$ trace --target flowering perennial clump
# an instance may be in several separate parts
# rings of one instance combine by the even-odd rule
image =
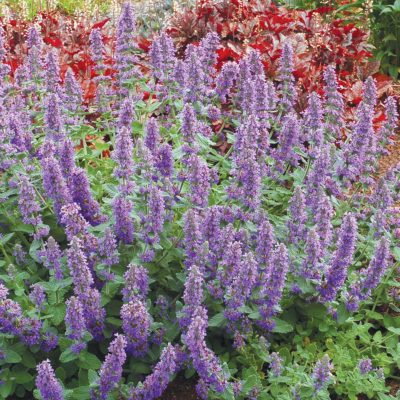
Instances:
[[[377,105],[376,82],[368,77],[353,125],[349,126],[342,117],[344,105],[335,69],[329,65],[324,68],[325,86],[322,93],[310,93],[305,111],[298,113],[294,70],[295,44],[286,40],[280,57],[277,86],[265,75],[261,52],[253,49],[239,62],[228,61],[219,72],[216,66],[220,42],[217,33],[208,33],[198,45],[190,44],[184,54],[176,53],[172,39],[163,31],[152,43],[148,61],[142,56],[137,41],[133,6],[126,2],[119,18],[115,48],[115,70],[107,74],[105,39],[95,27],[90,34],[90,55],[96,77],[98,95],[92,104],[82,106],[82,92],[72,70],[61,72],[57,53],[46,48],[37,29],[29,29],[27,61],[15,77],[0,74],[0,304],[0,379],[12,383],[0,387],[0,396],[33,396],[48,399],[158,399],[175,375],[195,376],[197,396],[206,399],[286,398],[289,392],[296,398],[327,398],[330,383],[340,382],[339,392],[353,398],[364,389],[347,385],[345,368],[359,369],[364,384],[370,383],[369,394],[384,393],[380,362],[386,375],[395,364],[377,357],[372,361],[365,345],[371,326],[376,333],[392,322],[391,318],[376,319],[383,299],[391,304],[398,300],[398,283],[394,277],[399,257],[395,241],[399,231],[400,167],[394,166],[378,179],[378,162],[394,138],[398,115],[395,97],[386,99],[384,122],[375,127],[374,115]],[[346,352],[337,351],[335,329],[353,329]],[[396,346],[388,334],[389,355],[394,354]],[[374,345],[382,346],[382,337],[375,333]],[[360,350],[364,358],[353,355]]]

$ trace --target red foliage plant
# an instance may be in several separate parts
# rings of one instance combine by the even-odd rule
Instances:
[[[42,13],[38,14],[34,21],[30,22],[23,20],[1,20],[7,42],[7,51],[5,63],[10,64],[12,75],[18,66],[24,63],[27,52],[26,40],[27,30],[32,23],[40,30],[43,41],[47,46],[57,49],[59,55],[60,61],[61,76],[64,77],[66,70],[70,68],[74,71],[76,78],[81,82],[84,94],[85,103],[94,98],[96,85],[93,80],[95,73],[89,51],[89,36],[92,29],[96,28],[101,29],[103,35],[103,39],[108,51],[105,61],[106,65],[110,65],[110,70],[106,71],[107,74],[112,74],[113,30],[110,26],[108,18],[94,24],[82,18],[74,18],[66,16],[56,12],[51,13]]]
[[[217,31],[222,41],[222,46],[218,51],[218,65],[219,69],[226,61],[238,60],[252,48],[258,49],[262,54],[266,75],[275,79],[283,42],[288,39],[292,42],[295,54],[295,75],[300,92],[299,105],[301,110],[307,103],[308,92],[316,91],[322,94],[322,72],[328,64],[335,64],[342,92],[350,108],[358,104],[360,100],[361,88],[360,81],[372,74],[376,75],[379,96],[385,93],[390,86],[390,79],[378,73],[379,63],[372,61],[371,46],[368,42],[368,33],[352,24],[346,24],[342,19],[325,18],[325,15],[333,11],[331,7],[323,7],[310,11],[291,10],[264,0],[225,0],[217,2],[212,0],[200,0],[193,9],[186,9],[174,15],[167,30],[178,46],[178,50],[181,54],[189,43],[197,42],[209,31]]]

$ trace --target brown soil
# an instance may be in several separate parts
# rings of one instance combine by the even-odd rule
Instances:
[[[385,156],[380,160],[379,171],[379,176],[381,176],[385,174],[390,168],[396,166],[400,161],[400,138],[398,133],[396,137],[394,144],[389,146],[388,148],[389,154]]]
[[[167,389],[164,393],[158,400],[200,400],[196,393],[195,389],[196,381],[193,379],[186,380],[183,376],[177,376],[175,380],[171,382]]]

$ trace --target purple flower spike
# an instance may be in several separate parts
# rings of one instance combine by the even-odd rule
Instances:
[[[325,119],[324,120],[324,131],[327,139],[333,138],[336,139],[341,139],[342,135],[341,130],[344,125],[343,117],[344,113],[344,102],[342,97],[338,90],[338,85],[335,71],[333,66],[328,66],[324,72],[325,88],[325,98],[326,98],[324,110]]]
[[[61,214],[61,210],[62,206],[66,205],[72,202],[72,198],[62,174],[60,166],[57,160],[51,155],[49,157],[42,159],[43,187],[49,198],[53,200],[56,213],[60,220]]]
[[[328,355],[326,353],[321,360],[317,361],[312,376],[314,383],[314,387],[317,392],[324,388],[328,383],[332,377],[331,371],[333,368],[333,366]]]
[[[50,50],[46,56],[46,87],[48,92],[55,93],[59,93],[60,74],[60,70],[58,57],[55,52],[55,50]]]
[[[121,13],[118,21],[117,32],[115,57],[116,61],[115,65],[118,72],[118,82],[121,95],[127,95],[129,92],[129,83],[132,79],[140,76],[140,72],[136,65],[137,59],[135,51],[137,47],[135,39],[136,31],[134,11],[132,4],[129,2],[125,2],[122,7]]]
[[[305,227],[308,218],[305,205],[305,198],[302,190],[300,186],[297,186],[291,199],[289,203],[290,217],[290,221],[288,222],[289,234],[289,238],[291,242],[295,244],[300,241],[304,240]]]
[[[282,296],[288,270],[289,266],[289,261],[287,249],[282,243],[273,251],[272,259],[263,279],[261,298],[261,305],[259,309],[262,319],[258,324],[264,329],[269,330],[273,329],[274,325],[272,318],[278,310],[280,300]]]
[[[206,334],[206,330],[208,323],[207,311],[202,307],[198,307],[188,328],[187,332],[184,336],[184,340],[188,348],[191,360],[195,369],[200,377],[208,387],[212,387],[216,392],[221,393],[226,389],[227,382],[218,359],[214,352],[207,347],[205,340]]]
[[[125,349],[127,345],[127,342],[124,335],[116,334],[114,339],[111,343],[108,350],[108,354],[105,359],[104,363],[102,365],[99,373],[100,377],[99,386],[100,396],[101,400],[106,400],[110,391],[114,389],[118,384],[122,378],[123,366],[126,360],[126,354]]]
[[[204,280],[203,275],[201,271],[198,266],[193,265],[189,268],[189,272],[185,282],[185,288],[183,296],[184,303],[185,305],[182,311],[183,317],[179,319],[179,323],[182,328],[186,328],[190,324],[197,307],[201,306],[204,298],[203,292]]]
[[[142,301],[146,301],[147,295],[149,290],[148,273],[146,268],[129,263],[127,272],[124,275],[125,283],[124,287],[122,291],[123,299],[126,303],[137,298],[141,299]]]
[[[319,288],[322,300],[325,302],[333,301],[346,280],[348,269],[352,261],[356,244],[357,226],[355,218],[352,214],[349,213],[344,216],[343,222],[338,235],[338,242],[337,249],[333,257],[331,264],[328,269],[326,275],[325,280]]]
[[[311,229],[313,230],[308,231],[306,243],[306,258],[302,265],[301,274],[304,278],[313,279],[320,279],[320,267],[319,263],[321,254],[321,247],[318,234],[316,228]]]
[[[190,197],[192,202],[195,206],[202,207],[206,207],[208,203],[208,198],[211,187],[210,180],[210,174],[209,169],[206,162],[198,156],[194,154],[189,157],[188,164],[188,180],[190,188]]]
[[[365,359],[361,359],[358,365],[359,369],[361,375],[365,375],[369,373],[372,369],[372,363],[370,359],[368,358],[363,358]]]
[[[99,243],[99,254],[103,259],[104,265],[111,266],[117,264],[119,261],[119,257],[117,247],[117,241],[115,236],[111,228],[106,228],[102,239]]]
[[[216,79],[216,92],[222,102],[225,103],[227,100],[227,96],[229,96],[230,92],[233,87],[239,73],[238,64],[233,62],[228,62],[223,65],[219,74]]]
[[[37,366],[38,375],[36,379],[36,385],[41,395],[43,400],[64,400],[63,390],[58,380],[56,379],[54,371],[51,365],[49,360],[45,360]]]
[[[61,263],[62,253],[58,244],[53,237],[50,236],[47,241],[44,249],[39,251],[38,252],[38,256],[41,260],[46,268],[53,269],[55,274],[55,278],[59,280],[63,278],[63,275],[61,269]]]
[[[127,351],[134,356],[137,357],[143,356],[147,352],[148,346],[148,341],[150,333],[150,325],[151,323],[148,311],[143,303],[139,298],[135,297],[130,301],[122,306],[121,310],[122,328],[127,340]]]
[[[119,240],[126,244],[131,244],[133,241],[133,237],[134,229],[133,220],[131,216],[131,212],[133,208],[133,204],[127,199],[121,196],[119,196],[114,200],[113,204],[115,223],[115,234],[118,240]]]
[[[133,389],[130,399],[133,400],[154,400],[159,398],[167,387],[171,376],[176,372],[178,359],[175,348],[170,344],[165,348],[163,349],[160,360],[154,368],[152,373],[146,378],[141,387]]]
[[[279,73],[279,77],[281,82],[279,87],[281,94],[281,99],[280,103],[282,108],[285,113],[293,112],[294,105],[297,99],[295,84],[295,79],[293,75],[294,68],[293,53],[293,49],[290,41],[285,41],[282,50],[282,55],[280,61]]]
[[[157,149],[158,149],[158,147],[160,139],[160,134],[158,124],[156,119],[155,118],[151,118],[147,121],[146,128],[146,134],[144,142],[148,149],[155,153]]]

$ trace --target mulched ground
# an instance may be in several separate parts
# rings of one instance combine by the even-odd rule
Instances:
[[[173,382],[171,382],[167,389],[164,393],[158,400],[200,400],[196,393],[195,389],[196,381],[193,379],[186,380],[183,376],[179,375]]]

